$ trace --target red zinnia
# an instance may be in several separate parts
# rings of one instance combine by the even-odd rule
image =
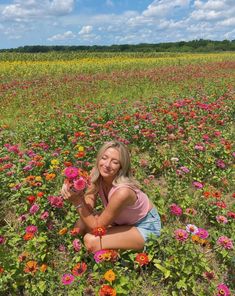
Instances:
[[[105,285],[101,286],[101,287],[99,291],[99,296],[116,296],[116,290],[110,286],[108,285]]]
[[[98,227],[97,227],[92,230],[92,234],[96,236],[100,236],[101,237],[106,234],[106,230],[105,227],[100,226]]]
[[[145,253],[141,253],[137,254],[137,255],[135,259],[135,261],[137,261],[141,266],[146,265],[149,263],[149,259],[147,254]]]

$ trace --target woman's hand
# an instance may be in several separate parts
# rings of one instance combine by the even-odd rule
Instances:
[[[61,195],[62,195],[64,199],[68,199],[74,206],[76,206],[82,203],[83,201],[84,196],[84,192],[82,191],[75,191],[69,188],[71,187],[67,186],[69,185],[64,183],[61,190]]]

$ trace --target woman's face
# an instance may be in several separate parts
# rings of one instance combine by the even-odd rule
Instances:
[[[110,148],[106,149],[99,161],[98,164],[98,168],[101,175],[105,180],[112,182],[116,176],[119,171],[120,167],[121,169],[120,158],[120,154],[118,149],[113,148]]]

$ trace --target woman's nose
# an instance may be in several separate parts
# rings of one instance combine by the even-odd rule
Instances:
[[[110,160],[106,160],[105,163],[105,167],[110,167]]]

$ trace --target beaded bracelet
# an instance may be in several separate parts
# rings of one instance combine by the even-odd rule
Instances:
[[[78,204],[75,208],[78,209],[82,207],[83,205],[83,203]]]

